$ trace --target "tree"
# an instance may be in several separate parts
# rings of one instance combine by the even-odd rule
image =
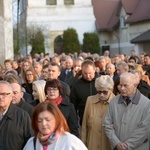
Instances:
[[[44,53],[45,51],[44,40],[44,36],[42,31],[43,31],[41,27],[36,26],[32,25],[32,26],[27,27],[27,43],[29,46],[30,44],[32,48],[31,53],[31,55],[34,55],[36,53]]]
[[[82,50],[84,52],[89,52],[93,54],[94,53],[102,54],[101,53],[101,49],[100,48],[98,35],[95,33],[84,33],[84,37],[83,41]]]
[[[77,52],[80,53],[80,44],[78,38],[78,36],[76,30],[72,28],[69,28],[63,32],[63,50],[66,54],[71,53]]]

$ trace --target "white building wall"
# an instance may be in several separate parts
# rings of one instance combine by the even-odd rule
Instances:
[[[12,14],[12,0],[1,0],[0,3],[0,64],[4,65],[3,64],[4,60],[7,59],[13,59],[13,31]]]
[[[53,37],[50,35],[55,33],[57,36],[62,32],[68,28],[73,28],[77,31],[80,43],[82,43],[83,38],[83,34],[86,32],[94,32],[96,31],[95,26],[95,18],[93,12],[93,8],[91,4],[91,0],[74,0],[74,5],[64,5],[64,1],[62,0],[57,0],[57,5],[46,5],[46,0],[28,0],[27,13],[27,21],[26,19],[27,26],[34,25],[32,24],[40,26],[45,29],[44,30],[45,38],[46,48],[46,52],[53,53],[53,46],[51,45],[54,40],[55,39],[49,39]],[[55,37],[54,35],[52,36]]]

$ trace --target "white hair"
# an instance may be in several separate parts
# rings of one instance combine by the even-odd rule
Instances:
[[[97,89],[101,87],[102,88],[107,88],[113,90],[114,84],[114,82],[112,78],[108,75],[101,75],[100,77],[96,78],[95,83],[95,88]]]

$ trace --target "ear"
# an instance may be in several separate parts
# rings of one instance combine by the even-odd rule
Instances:
[[[135,84],[134,85],[137,89],[138,84]]]
[[[23,94],[25,93],[21,92],[21,98],[23,98]]]
[[[59,70],[58,75],[59,76],[60,76],[61,72]]]

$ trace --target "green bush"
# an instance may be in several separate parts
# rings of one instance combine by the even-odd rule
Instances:
[[[44,53],[45,51],[44,40],[44,36],[42,32],[42,31],[39,30],[39,32],[38,30],[36,34],[35,32],[35,37],[30,39],[29,44],[32,46],[31,55],[34,55],[36,53]]]
[[[82,49],[83,52],[89,52],[93,54],[94,53],[102,54],[101,53],[101,51],[99,43],[99,38],[97,34],[95,33],[84,33],[84,35]]]
[[[69,28],[63,32],[63,51],[67,54],[76,52],[80,53],[80,44],[78,38],[78,36],[76,30],[72,28]]]

